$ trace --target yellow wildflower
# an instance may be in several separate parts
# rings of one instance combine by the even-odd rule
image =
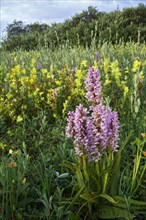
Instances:
[[[111,82],[112,81],[107,78],[104,83],[104,87],[105,86],[111,83]]]
[[[105,57],[103,62],[104,70],[105,74],[108,74],[110,67],[110,60],[106,58]]]
[[[33,58],[31,61],[32,65],[33,66],[36,62],[37,61]]]
[[[19,115],[17,118],[17,122],[22,122],[23,120],[23,118]]]
[[[126,85],[124,88],[124,92],[127,94],[129,90],[129,89]]]
[[[145,140],[146,138],[146,133],[141,133],[141,135]]]
[[[79,80],[80,79],[83,77],[83,74],[81,70],[76,70],[76,76]]]
[[[26,178],[25,176],[22,180],[22,181],[23,186],[26,182]]]
[[[45,92],[40,92],[39,94],[41,97],[44,93]]]
[[[47,78],[50,79],[50,78],[53,79],[54,77],[53,73],[49,72],[47,72]]]
[[[139,80],[145,79],[144,78],[144,73],[141,71],[138,76]]]
[[[87,62],[88,61],[84,60],[83,61],[82,60],[80,64],[85,67],[87,67]]]
[[[26,74],[26,70],[24,68],[21,72],[24,74]]]
[[[41,71],[44,75],[45,74],[49,71],[46,69],[41,69]]]
[[[31,70],[31,74],[36,74],[36,68],[34,68]]]
[[[58,86],[61,85],[61,81],[57,80],[55,80],[55,84]]]
[[[9,149],[9,154],[12,154],[13,152],[13,150],[11,149]]]
[[[20,65],[16,65],[18,66],[15,66],[15,70],[18,71],[20,70]]]
[[[141,62],[139,60],[135,60],[133,64],[133,68],[131,69],[135,72],[138,71],[140,66],[141,66]]]

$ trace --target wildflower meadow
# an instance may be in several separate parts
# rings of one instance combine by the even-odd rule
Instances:
[[[1,51],[0,76],[0,219],[5,220],[86,220],[109,219],[142,220],[146,219],[146,44],[137,42],[121,43],[114,45],[106,42],[101,45],[94,45],[90,47],[62,45],[54,50],[44,48],[27,52],[21,49],[13,52]]]

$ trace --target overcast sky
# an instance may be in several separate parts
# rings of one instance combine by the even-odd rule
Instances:
[[[96,6],[99,11],[103,11],[108,12],[113,10],[117,8],[122,9],[125,7],[137,6],[140,2],[146,4],[146,0],[57,0],[4,0],[0,0],[0,36],[3,37],[5,36],[5,31],[4,31],[7,25],[12,23],[14,20],[20,20],[24,22],[24,24],[35,23],[33,22],[45,23],[50,24],[56,22],[62,22],[66,19],[70,18],[77,13],[79,13],[88,8],[88,6]]]

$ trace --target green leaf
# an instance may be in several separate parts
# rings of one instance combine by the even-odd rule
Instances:
[[[75,196],[71,198],[71,202],[68,208],[72,205],[75,204],[78,199],[79,199],[80,195],[81,194],[85,187],[85,184],[75,195]]]
[[[114,162],[112,167],[112,171],[110,179],[110,185],[109,187],[111,196],[112,195],[117,195],[119,192],[119,186],[120,174],[121,162],[122,152],[124,149],[126,145],[131,137],[133,131],[130,131],[130,132],[126,138],[123,144],[120,148],[115,157]]]
[[[89,201],[95,203],[96,202],[98,197],[99,197],[99,194],[95,193],[86,193],[88,194],[84,193],[86,194],[81,194],[80,197],[87,201]]]
[[[107,194],[100,194],[100,198],[101,197],[106,199],[113,204],[117,203],[117,201],[115,201],[112,197]]]
[[[101,207],[98,211],[98,217],[102,219],[108,219],[123,218],[129,220],[133,218],[130,218],[130,214],[127,210],[118,208],[119,207],[109,206],[101,206]]]
[[[19,197],[21,193],[22,193],[28,188],[29,184],[27,183],[25,184],[20,187],[19,186],[17,193]]]
[[[138,113],[139,111],[139,106],[135,105],[135,113]]]
[[[139,211],[144,210],[145,212],[146,208],[146,202],[142,201],[135,200],[130,198],[127,198],[127,201],[129,205],[130,210],[133,211]],[[126,208],[126,201],[124,197],[122,196],[114,196],[113,198],[118,201],[116,202],[115,206],[117,206],[121,207]]]
[[[82,188],[85,184],[83,176],[79,165],[76,170],[76,177],[79,188]]]
[[[77,214],[70,211],[68,218],[68,220],[79,220],[78,216],[76,215]]]
[[[70,162],[65,162],[61,163],[61,166],[65,167],[72,171],[74,173],[75,172],[77,168],[75,164]]]

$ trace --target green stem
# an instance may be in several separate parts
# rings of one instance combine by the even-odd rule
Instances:
[[[87,170],[87,159],[86,155],[83,154],[82,158],[83,164],[83,171],[84,177],[87,182],[89,182],[89,176]]]
[[[97,173],[98,178],[100,178],[100,171],[99,162],[96,162],[95,166],[96,170],[96,175]]]
[[[103,187],[102,192],[104,194],[106,190],[106,186],[108,177],[108,173],[105,173],[104,175],[104,171],[106,167],[105,162],[106,164],[107,155],[104,155],[104,158],[102,160],[102,173],[103,171],[102,177],[103,175],[102,179],[102,183]]]
[[[84,181],[83,176],[81,170],[81,166],[80,157],[78,157],[78,162],[76,172],[76,176],[79,188],[81,189],[84,185]]]
[[[111,149],[109,149],[109,155],[106,154],[105,161],[103,158],[103,172],[105,168],[106,169],[111,166],[113,158],[113,154]],[[106,193],[108,180],[110,170],[106,172],[103,178],[103,188],[102,192],[103,194]],[[107,161],[107,166],[106,164]]]

